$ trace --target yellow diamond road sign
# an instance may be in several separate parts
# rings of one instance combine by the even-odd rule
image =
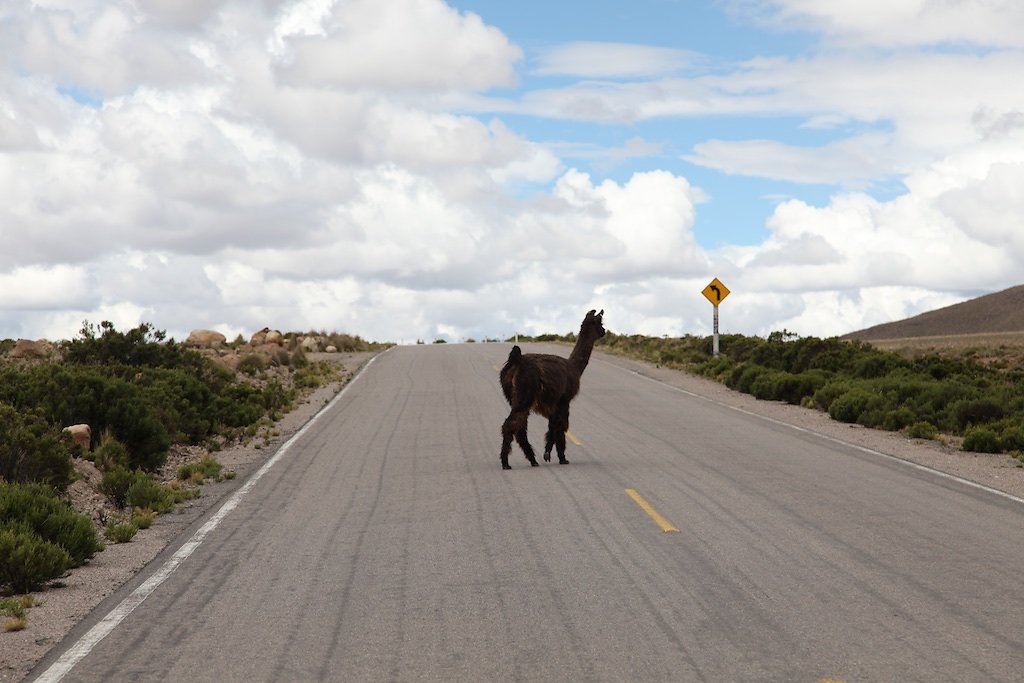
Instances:
[[[718,278],[714,278],[701,293],[714,305],[717,306],[729,295],[730,291]]]

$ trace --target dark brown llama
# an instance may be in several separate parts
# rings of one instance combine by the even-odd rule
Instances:
[[[550,461],[552,448],[556,447],[560,464],[568,464],[565,454],[565,434],[569,427],[569,407],[572,400],[579,392],[581,375],[587,366],[595,341],[606,333],[601,320],[604,312],[591,310],[585,316],[574,348],[568,358],[550,354],[522,353],[520,346],[514,346],[499,376],[503,391],[511,407],[511,412],[502,427],[502,444],[500,456],[502,469],[511,469],[508,459],[514,437],[532,466],[539,465],[527,437],[527,422],[531,410],[548,419],[548,428],[545,441],[544,461]]]

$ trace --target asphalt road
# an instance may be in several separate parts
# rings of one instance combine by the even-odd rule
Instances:
[[[591,362],[572,410],[568,464],[531,468],[516,447],[509,472],[499,469],[500,425],[508,411],[496,379],[508,344],[401,346],[382,355],[295,441],[166,579],[78,661],[64,680],[83,681],[682,681],[1024,681],[1024,505],[666,387],[596,358]],[[543,420],[531,418],[531,439],[539,452],[543,445]],[[527,347],[567,355],[568,348]]]

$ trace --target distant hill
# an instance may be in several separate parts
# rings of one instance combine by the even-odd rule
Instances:
[[[903,320],[879,325],[846,335],[843,339],[858,339],[868,341],[892,339],[984,333],[1024,331],[1024,284],[998,292],[925,313]]]

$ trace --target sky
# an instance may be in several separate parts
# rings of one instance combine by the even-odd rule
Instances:
[[[260,330],[347,332],[376,342],[463,341],[577,330],[587,309],[605,309],[605,327],[619,334],[710,335],[714,308],[700,292],[716,276],[732,292],[719,306],[721,332],[763,335],[779,330],[826,338],[905,317],[1024,283],[1024,3],[1006,0],[447,0],[0,0],[0,338],[74,339],[85,322],[109,321],[123,331],[145,322],[181,341],[194,329],[218,329],[231,339]]]

